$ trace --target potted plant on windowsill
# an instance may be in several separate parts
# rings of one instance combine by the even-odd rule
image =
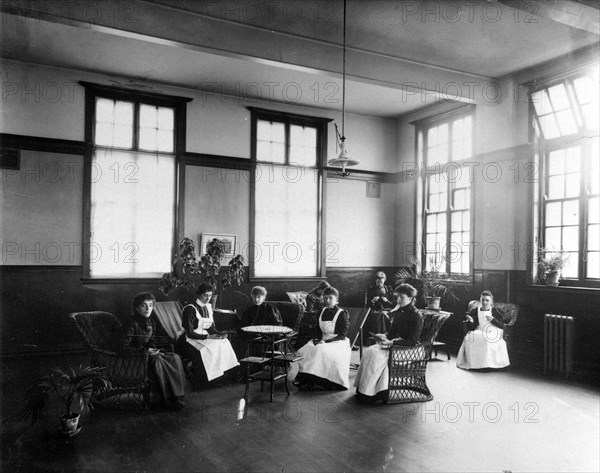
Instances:
[[[159,286],[160,290],[166,295],[174,288],[183,287],[187,289],[194,288],[201,282],[207,282],[214,288],[215,296],[223,289],[231,286],[234,281],[239,286],[244,280],[244,268],[245,260],[243,256],[238,254],[231,259],[227,265],[223,267],[221,263],[225,256],[226,250],[225,243],[215,238],[207,244],[206,254],[197,259],[195,244],[190,238],[185,237],[181,241],[173,262],[173,271],[163,274]],[[216,301],[212,301],[213,307]]]
[[[559,280],[562,270],[568,261],[569,255],[562,250],[555,250],[540,248],[540,258],[538,262],[538,274],[542,282],[545,282],[546,285],[555,287],[559,285]]]
[[[443,260],[434,260],[432,257],[429,261],[428,269],[423,270],[419,259],[412,259],[410,267],[402,268],[395,273],[394,278],[395,284],[408,283],[417,289],[419,298],[426,301],[428,309],[440,310],[440,303],[442,299],[449,300],[459,300],[454,293],[454,279],[445,273],[441,272],[439,268],[443,265]]]
[[[80,367],[76,369],[63,370],[58,368],[53,369],[51,374],[39,378],[29,389],[24,396],[18,415],[22,419],[31,419],[32,425],[39,420],[47,405],[50,395],[53,393],[61,399],[65,408],[65,412],[60,418],[62,427],[61,431],[66,435],[73,436],[81,430],[79,423],[80,413],[87,409],[91,410],[93,406],[93,400],[94,386],[110,388],[111,384],[104,372],[105,368],[93,367]],[[73,403],[78,406],[79,412],[73,411]]]

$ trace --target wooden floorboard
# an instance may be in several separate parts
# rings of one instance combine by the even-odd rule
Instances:
[[[2,471],[9,472],[304,472],[340,471],[349,472],[399,471],[466,472],[544,471],[551,472],[599,471],[599,393],[597,388],[543,378],[511,370],[487,373],[463,371],[456,368],[454,360],[428,363],[427,382],[435,398],[427,403],[370,406],[357,403],[353,390],[332,392],[301,392],[290,386],[292,394],[288,397],[281,382],[276,385],[274,401],[270,404],[268,387],[261,392],[259,383],[252,384],[248,404],[243,401],[244,384],[235,384],[186,394],[186,408],[181,411],[152,410],[112,410],[100,408],[82,417],[83,431],[74,439],[61,436],[52,408],[42,423],[28,429],[13,418],[20,396],[31,381],[48,367],[75,365],[86,360],[71,357],[2,360]],[[357,372],[351,370],[351,382]]]

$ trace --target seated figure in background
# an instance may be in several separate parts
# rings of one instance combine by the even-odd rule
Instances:
[[[510,365],[506,343],[503,337],[503,332],[505,328],[500,312],[493,305],[493,297],[490,291],[485,290],[480,294],[480,306],[474,309],[467,315],[468,331],[464,338],[457,357],[457,367],[464,369],[503,368]]]
[[[319,312],[323,309],[324,305],[323,292],[328,288],[332,286],[326,281],[320,281],[318,285],[309,292],[306,298],[306,312]]]
[[[282,319],[278,309],[273,305],[265,301],[267,294],[267,290],[261,286],[256,286],[252,288],[251,295],[253,305],[247,308],[242,315],[239,324],[239,328],[254,325],[282,325]],[[254,337],[240,330],[238,334],[235,350],[238,359],[248,356],[249,345],[248,341]],[[259,354],[258,352],[253,354]]]
[[[162,351],[156,348],[154,338],[157,328],[155,320],[151,317],[155,301],[154,295],[148,291],[136,295],[133,300],[133,314],[124,326],[124,332],[123,347],[124,351],[149,350],[149,372],[156,382],[159,397],[164,405],[171,408],[180,409],[185,406],[183,400],[184,396],[185,376],[181,359],[177,354]]]
[[[394,302],[393,292],[390,286],[385,285],[386,274],[380,271],[376,273],[375,284],[368,289],[367,294],[367,304],[371,309],[373,311],[380,311],[392,309],[394,306]]]
[[[196,300],[194,304],[190,304],[184,307],[182,317],[182,324],[184,331],[178,338],[176,344],[176,350],[184,357],[192,360],[192,372],[195,384],[204,384],[220,378],[229,370],[236,368],[239,364],[227,335],[217,331],[214,325],[213,309],[210,303],[213,290],[211,284],[201,283],[196,290]]]
[[[299,371],[293,384],[302,389],[309,389],[315,386],[325,389],[347,389],[349,385],[349,375],[351,351],[349,340],[345,336],[349,326],[349,317],[348,312],[338,306],[339,292],[331,286],[323,291],[325,306],[321,311],[319,318],[319,326],[321,337],[310,341],[299,350],[298,354],[304,357],[299,362]]]
[[[393,317],[393,322],[388,332],[374,334],[376,344],[364,350],[362,359],[354,382],[359,398],[375,400],[389,388],[389,379],[388,362],[389,352],[388,348],[392,345],[403,346],[413,346],[417,344],[423,328],[423,318],[414,305],[414,300],[417,294],[417,290],[409,284],[400,284],[395,291],[396,304],[391,313]]]

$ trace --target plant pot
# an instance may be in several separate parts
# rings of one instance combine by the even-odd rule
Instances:
[[[440,303],[441,297],[428,297],[426,298],[427,304],[427,308],[432,309],[440,309]]]
[[[60,417],[61,424],[62,428],[62,432],[67,435],[72,435],[78,432],[81,429],[78,426],[80,415],[78,414],[74,413],[70,415],[64,415]]]
[[[554,286],[554,287],[559,285],[559,279],[560,273],[558,272],[549,272],[545,273],[546,285],[550,286]]]

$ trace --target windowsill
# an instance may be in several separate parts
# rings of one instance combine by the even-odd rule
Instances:
[[[571,286],[551,286],[543,285],[532,284],[524,286],[526,291],[541,291],[545,292],[580,293],[592,294],[600,292],[600,288],[587,287]]]
[[[316,277],[249,277],[248,280],[253,283],[268,283],[273,282],[277,283],[292,282],[308,282],[317,283],[326,280],[326,277],[314,276]]]

